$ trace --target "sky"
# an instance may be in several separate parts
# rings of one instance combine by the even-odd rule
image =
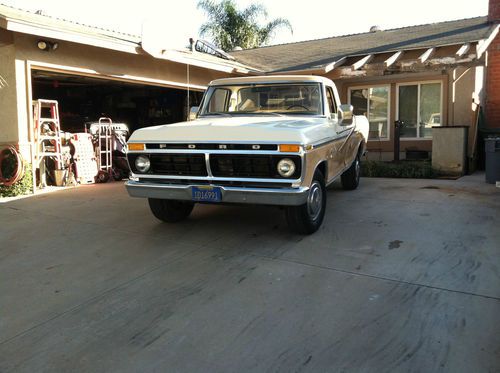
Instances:
[[[292,23],[293,35],[288,31],[278,32],[270,44],[286,43],[349,34],[367,32],[373,24],[385,29],[487,15],[488,0],[353,0],[349,1],[329,0],[310,0],[304,1],[282,0],[264,0],[258,1],[266,7],[269,15],[268,20],[277,17],[287,18]],[[48,15],[75,21],[81,23],[133,34],[141,35],[144,29],[145,38],[153,33],[164,34],[163,42],[166,47],[178,48],[186,45],[189,37],[197,38],[199,27],[205,20],[205,16],[197,7],[197,0],[142,0],[138,1],[94,0],[75,1],[51,0],[0,0],[0,3],[22,9],[33,11],[41,9]],[[240,7],[245,7],[254,2],[250,0],[235,0]]]

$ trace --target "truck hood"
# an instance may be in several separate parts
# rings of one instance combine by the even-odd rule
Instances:
[[[269,116],[235,116],[233,117],[215,117],[203,118],[192,121],[144,128],[135,131],[128,141],[135,142],[234,142],[295,143],[306,144],[315,142],[326,138],[327,129],[331,128],[326,118],[316,117],[297,117],[285,116],[281,117]]]

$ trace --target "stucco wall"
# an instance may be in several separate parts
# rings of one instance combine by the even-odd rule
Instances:
[[[16,103],[17,103],[16,84],[15,59],[15,48],[13,44],[12,34],[6,31],[0,29],[0,114],[0,144],[7,143],[17,143],[19,139],[17,123],[18,122]]]
[[[475,87],[475,68],[469,68],[467,69],[462,67],[449,71],[449,88],[450,92],[449,97],[449,112],[448,125],[470,126],[473,120],[472,101],[472,97]]]
[[[146,54],[136,55],[128,53],[115,51],[69,42],[59,42],[59,46],[56,51],[47,52],[39,50],[36,45],[39,38],[30,35],[15,33],[14,38],[16,49],[16,58],[25,61],[39,62],[91,70],[105,76],[118,75],[140,77],[151,79],[177,82],[183,84],[187,84],[187,72],[186,65],[158,59]],[[227,73],[204,69],[190,66],[190,84],[197,85],[206,85],[210,80],[227,76]]]

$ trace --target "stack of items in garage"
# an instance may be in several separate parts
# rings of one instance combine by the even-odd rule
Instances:
[[[129,171],[129,167],[127,162],[125,153],[127,146],[126,141],[129,135],[129,130],[127,125],[123,123],[113,123],[111,119],[106,117],[101,117],[98,122],[89,123],[89,132],[93,135],[95,148],[99,166],[99,171],[96,180],[98,182],[106,182],[112,178],[118,181],[128,177]]]
[[[106,182],[112,177],[116,180],[120,180],[128,176],[129,171],[125,156],[126,140],[129,134],[128,127],[124,123],[114,124],[110,118],[100,118],[99,122],[91,125],[90,132],[75,133],[63,132],[60,127],[58,101],[39,99],[34,102],[34,114],[36,149],[36,166],[39,171],[39,186],[44,187],[50,184],[58,186],[80,183],[85,184],[97,182]]]
[[[73,163],[77,181],[81,184],[90,184],[95,182],[95,178],[98,172],[97,161],[95,155],[92,134],[84,133],[71,134],[70,143],[73,148]]]

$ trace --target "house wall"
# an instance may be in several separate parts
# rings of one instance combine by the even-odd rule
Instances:
[[[339,90],[342,102],[348,103],[348,88],[376,85],[390,85],[389,132],[389,139],[376,139],[368,141],[368,149],[377,159],[388,160],[393,160],[394,136],[397,105],[396,99],[398,91],[397,87],[398,83],[433,81],[441,81],[443,89],[442,94],[442,125],[449,126],[453,125],[470,126],[474,123],[475,114],[472,99],[474,92],[481,93],[482,89],[482,78],[478,84],[477,77],[477,70],[483,67],[472,67],[451,69],[438,72],[396,74],[385,76],[361,77],[350,79],[335,79],[334,73],[329,74],[325,77],[333,78]],[[401,139],[400,146],[402,159],[406,150],[417,150],[432,151],[432,139],[412,140]]]
[[[15,48],[12,33],[4,30],[0,29],[0,111],[1,115],[0,122],[0,143],[17,143],[19,139],[18,127],[17,98],[16,69],[15,58]]]
[[[49,52],[38,50],[37,45],[38,37],[30,35],[10,32],[0,29],[0,74],[7,81],[8,85],[1,89],[0,102],[0,111],[2,115],[0,123],[0,144],[17,144],[26,160],[31,159],[30,148],[32,121],[31,96],[31,69],[35,68],[68,73],[78,71],[78,75],[85,75],[125,81],[135,81],[142,84],[180,88],[187,83],[187,65],[158,59],[145,54],[137,55],[74,43],[61,41],[57,49]],[[211,80],[231,75],[226,73],[189,66],[189,81],[191,85],[206,86]],[[199,86],[196,90],[203,90]]]

